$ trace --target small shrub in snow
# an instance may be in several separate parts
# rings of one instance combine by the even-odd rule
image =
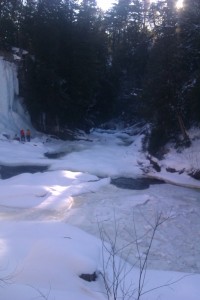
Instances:
[[[133,215],[133,224],[129,225],[133,236],[132,246],[136,248],[137,252],[137,259],[134,265],[130,265],[126,263],[131,252],[128,252],[127,256],[123,259],[121,259],[124,249],[130,245],[130,242],[119,250],[117,246],[117,242],[119,233],[119,225],[114,217],[114,236],[109,236],[102,224],[99,227],[100,236],[102,243],[102,269],[99,274],[102,276],[106,295],[108,300],[115,300],[119,299],[128,300],[140,300],[144,294],[148,293],[155,289],[162,288],[162,284],[149,290],[145,290],[145,282],[148,262],[152,246],[156,233],[162,224],[171,218],[171,216],[164,216],[162,212],[156,214],[154,222],[150,222],[146,220],[148,223],[146,236],[143,236],[147,242],[145,251],[142,251],[140,245],[140,239],[138,235]],[[135,278],[130,278],[130,274],[136,265],[138,267]],[[171,281],[163,285],[163,286],[171,286],[174,282]]]

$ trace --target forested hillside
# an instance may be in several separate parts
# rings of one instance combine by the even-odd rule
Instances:
[[[20,59],[18,63],[19,67],[20,93],[24,98],[33,123],[38,130],[53,133],[56,128],[81,128],[87,130],[91,127],[114,118],[130,124],[139,120],[150,124],[151,131],[150,136],[149,151],[154,152],[168,140],[182,133],[183,139],[188,142],[186,128],[200,121],[200,0],[184,0],[184,7],[177,9],[175,0],[164,0],[153,2],[146,0],[118,0],[111,10],[104,12],[97,7],[95,0],[1,0],[0,5],[0,55],[13,59],[9,54],[15,50]]]

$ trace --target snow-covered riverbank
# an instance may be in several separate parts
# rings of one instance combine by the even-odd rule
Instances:
[[[188,277],[173,286],[173,291],[164,288],[156,292],[144,295],[142,299],[154,299],[160,295],[167,300],[198,300],[200,277],[199,253],[200,223],[199,213],[200,209],[200,195],[199,190],[188,189],[166,184],[152,185],[144,190],[135,190],[121,189],[111,184],[111,178],[122,177],[135,178],[142,175],[141,164],[149,164],[141,150],[141,136],[131,136],[123,132],[104,132],[97,130],[89,136],[83,136],[80,141],[65,142],[53,140],[43,144],[44,139],[35,137],[30,143],[23,144],[15,141],[0,140],[0,150],[1,164],[14,165],[31,165],[49,166],[49,171],[35,174],[26,173],[4,180],[0,180],[0,221],[1,225],[0,236],[0,261],[2,268],[1,277],[13,274],[11,281],[16,282],[10,286],[6,284],[0,292],[3,300],[11,300],[14,294],[16,299],[27,300],[42,293],[48,299],[62,300],[67,298],[71,300],[105,299],[104,290],[100,277],[95,283],[87,283],[78,277],[81,273],[91,273],[102,268],[101,263],[101,242],[99,238],[99,224],[103,226],[110,237],[114,236],[114,223],[118,224],[118,239],[117,246],[127,245],[133,238],[133,217],[136,226],[140,249],[142,255],[148,245],[149,226],[154,222],[157,215],[161,212],[163,217],[169,218],[159,229],[156,233],[149,259],[148,268],[158,270],[149,272],[150,276],[145,284],[145,288],[149,288],[149,284],[153,287],[181,277],[187,273],[192,273],[197,275]],[[138,261],[138,252],[133,246],[127,260],[132,264]],[[48,159],[43,153],[61,153],[68,153],[57,159]],[[130,247],[124,250],[123,257],[129,252]],[[194,185],[200,185],[197,180],[191,179]],[[175,273],[171,271],[178,271],[182,273]]]

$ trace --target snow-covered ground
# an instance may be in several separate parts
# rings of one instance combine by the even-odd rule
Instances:
[[[102,272],[110,253],[104,250],[102,255],[102,241],[99,236],[105,231],[107,240],[114,243],[118,252],[127,262],[122,273],[128,270],[123,295],[130,287],[136,291],[131,297],[127,295],[124,299],[137,299],[139,261],[145,257],[156,221],[160,216],[163,221],[156,232],[148,259],[148,267],[143,292],[153,289],[152,291],[143,295],[140,299],[189,300],[198,300],[200,293],[200,248],[199,244],[200,234],[200,182],[191,178],[188,182],[184,174],[167,173],[169,179],[177,184],[188,183],[197,188],[189,188],[168,184],[152,184],[143,190],[123,189],[111,184],[111,179],[122,177],[134,179],[142,176],[141,166],[148,166],[149,162],[141,150],[141,136],[133,136],[121,131],[110,131],[94,130],[89,136],[82,135],[80,140],[67,142],[52,140],[46,142],[46,137],[34,137],[30,143],[22,143],[1,137],[0,144],[0,165],[15,166],[29,165],[48,166],[48,171],[33,174],[27,173],[21,174],[8,179],[0,179],[0,277],[2,282],[0,290],[1,299],[7,300],[51,299],[59,300],[66,299],[75,300],[108,299],[100,274],[95,282],[86,282],[78,276],[84,273]],[[170,151],[160,163],[162,167],[159,177],[166,177],[166,165],[178,167],[184,154]],[[44,153],[63,153],[59,159],[48,159]],[[111,279],[113,268],[108,264],[105,272]],[[191,149],[193,152],[199,142],[196,138]],[[121,263],[117,255],[115,264]],[[156,172],[151,172],[151,176],[158,176]],[[187,163],[187,169],[191,162],[190,158]],[[181,162],[186,166],[186,159]],[[154,290],[158,286],[164,287]]]
[[[164,159],[159,162],[161,169],[159,173],[150,168],[149,162],[141,150],[142,137],[131,135],[131,132],[94,130],[90,135],[82,135],[78,141],[65,142],[56,140],[50,140],[35,131],[21,99],[18,94],[17,66],[0,58],[0,173],[2,177],[0,181],[0,300],[30,300],[35,299],[64,300],[139,299],[138,288],[142,287],[140,296],[141,300],[199,300],[200,290],[200,249],[199,245],[200,231],[200,182],[185,174],[194,167],[199,167],[199,151],[200,141],[199,130],[190,132],[192,139],[192,147],[178,154],[171,146]],[[148,177],[156,177],[175,184],[145,184],[144,189],[138,184],[138,189],[120,188],[112,184],[114,178],[127,178],[133,181],[143,175],[143,170],[148,170]],[[29,166],[34,171],[36,166],[47,167],[47,172],[24,173],[8,178],[13,169]],[[33,135],[31,143],[21,143],[12,139],[22,129],[30,128]],[[97,281],[88,282],[80,278],[80,274],[92,274],[96,271]],[[102,273],[113,292],[119,283],[117,294],[107,295]],[[60,153],[57,159],[49,159],[45,153],[52,155]],[[167,172],[168,167],[179,171],[174,173]],[[142,267],[147,256],[147,269]],[[113,247],[104,243],[104,237]],[[153,243],[148,255],[152,235]],[[160,221],[160,223],[153,237],[154,230]]]

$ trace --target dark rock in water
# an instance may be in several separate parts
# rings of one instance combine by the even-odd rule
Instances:
[[[95,281],[96,281],[97,277],[97,275],[95,271],[93,274],[81,274],[79,277],[86,281],[90,282]]]
[[[48,166],[37,166],[31,165],[25,166],[10,166],[0,165],[0,175],[1,179],[7,179],[20,174],[25,173],[32,173],[43,172],[48,170]]]
[[[46,156],[45,157],[49,158],[50,159],[55,159],[60,158],[66,155],[66,152],[51,153],[47,152],[43,154]]]
[[[64,151],[56,152],[48,152],[44,153],[45,157],[49,158],[50,159],[58,159],[75,152],[79,152],[85,149],[83,146],[79,145],[80,146],[74,145],[69,145]],[[85,138],[84,141],[86,141]]]
[[[120,177],[122,178],[116,178],[111,180],[111,184],[112,184],[118,187],[118,188],[127,189],[137,190],[141,190],[149,188],[150,185],[155,184],[161,184],[165,183],[164,181],[156,179],[146,178],[126,178]]]

